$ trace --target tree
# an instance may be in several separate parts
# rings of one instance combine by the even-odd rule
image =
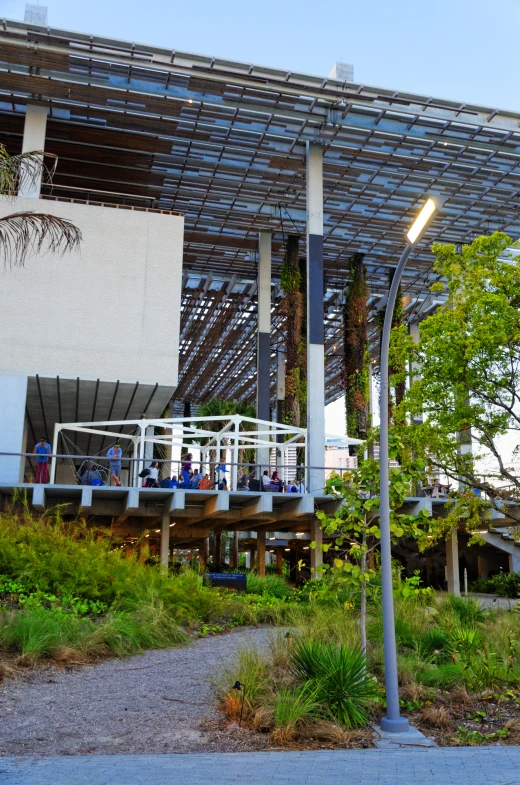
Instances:
[[[359,462],[359,467],[341,476],[334,474],[326,483],[326,493],[342,499],[342,505],[334,515],[328,515],[323,510],[316,513],[326,538],[334,538],[332,543],[325,543],[320,547],[326,552],[332,548],[336,553],[332,565],[323,565],[323,570],[328,570],[338,583],[350,586],[354,592],[359,592],[361,599],[360,626],[362,649],[366,651],[366,628],[367,588],[376,576],[373,555],[380,543],[379,508],[379,462],[371,458]],[[431,518],[428,510],[422,509],[417,515],[400,511],[407,496],[413,495],[412,489],[425,470],[422,459],[410,458],[402,461],[401,465],[390,469],[390,505],[391,509],[390,526],[392,540],[395,545],[401,538],[414,538],[420,550],[426,550],[451,530],[453,523],[441,518]],[[390,458],[394,460],[405,453],[404,445],[394,437],[390,435]],[[311,547],[316,547],[316,543],[311,543]]]
[[[368,290],[363,254],[355,253],[349,260],[351,279],[345,293],[345,300],[343,308],[343,341],[344,345],[343,368],[343,385],[345,393],[346,431],[351,438],[366,440],[369,423],[369,402],[370,398],[369,381],[369,358],[367,331],[368,325],[368,310],[367,306]],[[358,447],[350,447],[350,454],[357,454]]]
[[[401,425],[401,436],[411,448],[431,465],[467,488],[486,490],[496,508],[509,493],[491,486],[508,484],[516,495],[520,490],[520,479],[504,457],[503,438],[507,437],[514,442],[513,457],[519,454],[518,434],[520,426],[520,268],[506,252],[512,241],[507,235],[497,232],[490,236],[480,237],[458,250],[452,245],[433,245],[436,256],[435,271],[446,280],[433,285],[433,291],[446,290],[446,303],[420,324],[420,342],[416,350],[416,360],[421,364],[420,376],[415,379],[401,406],[406,418],[423,417],[424,423],[417,425]],[[484,459],[495,464],[483,477],[479,466]],[[474,452],[461,448],[461,443],[472,441]],[[509,512],[514,517],[520,515],[513,506]]]
[[[18,212],[0,218],[0,251],[6,264],[16,266],[23,266],[30,252],[41,253],[46,251],[63,253],[79,248],[82,237],[81,232],[72,222],[53,215],[37,212]],[[4,146],[0,144],[0,194],[10,197],[15,197],[23,187],[36,184],[40,179],[44,168],[51,177],[56,167],[57,158],[53,156],[54,162],[52,170],[43,166],[43,152],[28,152],[13,156],[9,155]]]

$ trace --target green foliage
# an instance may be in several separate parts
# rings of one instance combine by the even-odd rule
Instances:
[[[345,393],[345,403],[347,432],[350,437],[364,440],[367,436],[369,425],[368,405],[369,401],[369,366],[370,360],[367,335],[368,315],[367,303],[368,295],[368,288],[363,254],[356,253],[349,259],[350,281],[345,291],[345,299],[343,307],[343,382]]]
[[[247,592],[259,595],[267,595],[281,599],[289,598],[292,594],[292,589],[281,576],[273,575],[268,575],[261,577],[254,573],[247,574]]]
[[[460,625],[464,625],[471,626],[483,623],[486,618],[486,612],[481,605],[480,601],[469,598],[458,597],[454,595],[449,595],[439,603],[439,615],[451,613]]]
[[[296,729],[301,722],[314,714],[318,708],[319,704],[317,695],[318,691],[316,687],[312,684],[304,684],[302,688],[290,690],[281,690],[276,696],[274,706],[274,719],[276,728],[285,731],[292,731]]]
[[[486,593],[496,594],[502,597],[512,598],[516,598],[520,597],[520,573],[500,573],[486,580],[480,580],[473,583],[471,587],[471,591]]]
[[[290,657],[292,672],[300,682],[309,683],[316,689],[316,697],[320,704],[327,707],[328,713],[343,726],[350,728],[364,726],[368,720],[368,708],[376,694],[376,685],[367,675],[367,664],[365,655],[358,649],[349,649],[342,645],[328,644],[318,640],[302,640],[295,643],[290,653]]]
[[[436,255],[435,270],[447,283],[447,302],[422,322],[417,358],[421,366],[421,375],[413,383],[402,405],[401,422],[421,414],[422,425],[402,425],[403,435],[410,449],[453,478],[461,478],[468,488],[476,487],[486,490],[488,486],[478,474],[477,468],[482,457],[491,455],[496,468],[487,472],[488,480],[499,479],[519,488],[518,481],[507,465],[512,461],[503,455],[498,441],[505,435],[515,436],[520,424],[520,416],[516,402],[520,365],[520,267],[513,259],[510,264],[505,258],[512,239],[496,231],[493,235],[478,238],[458,251],[455,246],[435,244],[432,249]],[[474,453],[460,451],[460,434],[468,433],[470,428],[474,447]]]
[[[438,663],[446,662],[452,654],[452,647],[449,635],[446,631],[437,627],[426,630],[418,640],[418,649],[419,653],[423,659]]]

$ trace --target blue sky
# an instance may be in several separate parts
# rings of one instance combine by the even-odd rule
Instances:
[[[416,0],[350,0],[345,1],[271,0],[229,0],[185,2],[166,0],[42,0],[49,8],[49,25],[76,30],[316,74],[327,75],[336,59],[355,64],[355,81],[368,84],[507,109],[520,109],[520,52],[515,40],[520,24],[520,0],[439,0],[427,3]],[[25,0],[0,0],[0,18],[23,19]]]

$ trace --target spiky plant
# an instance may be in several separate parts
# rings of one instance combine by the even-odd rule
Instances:
[[[34,252],[39,254],[43,252],[62,253],[78,249],[82,239],[81,231],[69,220],[41,212],[24,211],[11,214],[0,218],[0,254],[7,266],[23,266],[29,253]],[[44,173],[51,180],[57,164],[57,157],[45,153],[45,158],[50,158],[53,162],[50,168],[44,161],[44,155],[41,151],[27,152],[12,156],[8,154],[4,146],[0,144],[0,194],[13,198],[24,188],[36,185]]]

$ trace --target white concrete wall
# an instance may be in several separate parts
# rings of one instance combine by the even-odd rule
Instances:
[[[177,385],[182,270],[183,218],[161,214],[23,198],[12,201],[0,196],[0,216],[22,211],[37,211],[55,214],[72,221],[82,230],[83,238],[80,252],[30,257],[23,268],[0,268],[0,374],[34,375],[140,383],[173,387]]]
[[[21,453],[27,448],[24,443],[25,431],[25,413],[27,389],[27,376],[17,375],[10,375],[2,378],[0,386],[0,448],[3,453]],[[18,483],[23,477],[24,460],[13,456],[0,455],[0,481],[4,483]]]

